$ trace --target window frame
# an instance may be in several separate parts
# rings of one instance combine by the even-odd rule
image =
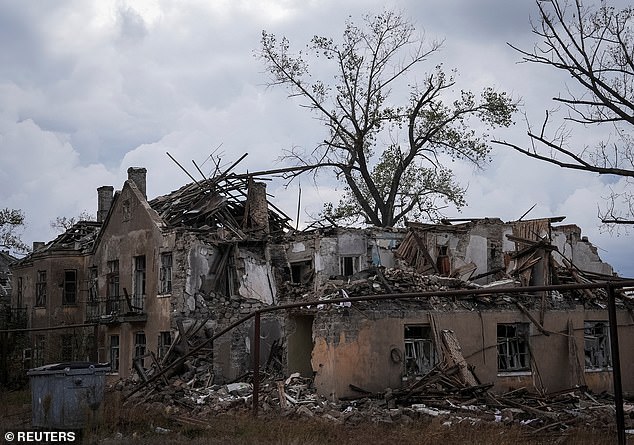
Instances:
[[[164,252],[160,254],[159,282],[159,295],[163,296],[167,296],[172,294],[172,287],[173,265],[173,252]],[[169,261],[165,260],[169,259]]]
[[[603,320],[584,320],[584,371],[587,372],[605,371],[612,370],[611,338],[610,337],[609,321]],[[590,363],[590,367],[588,361],[588,355],[589,337],[598,337],[593,343],[603,343],[603,360],[605,364]],[[600,336],[597,336],[595,329],[600,325],[602,331]],[[595,361],[599,358],[599,354],[594,354]],[[592,356],[590,356],[590,361],[592,361]]]
[[[361,255],[339,255],[339,270],[341,276],[348,277],[353,275],[361,270]],[[349,268],[351,273],[347,273]],[[350,263],[348,266],[348,260]]]
[[[432,332],[431,326],[427,324],[405,324],[403,328],[404,351],[403,358],[404,374],[408,377],[414,377],[423,375],[432,369],[438,362],[438,356]]]
[[[132,298],[130,310],[133,312],[143,312],[144,308],[144,302],[146,293],[147,264],[145,255],[133,256],[133,286],[134,292]]]
[[[158,335],[157,348],[157,356],[158,360],[162,360],[167,353],[172,343],[172,335],[171,331],[160,331]]]
[[[35,304],[35,308],[45,308],[47,304],[47,270],[37,270],[36,281]]]
[[[106,298],[106,314],[111,314],[119,311],[120,293],[119,259],[107,261],[107,272],[106,279],[107,283]]]
[[[111,334],[109,340],[109,356],[110,368],[111,368],[110,372],[117,374],[119,373],[120,361],[120,334]],[[116,339],[116,345],[114,340]]]
[[[64,269],[64,277],[62,293],[62,304],[68,306],[72,306],[77,304],[78,273],[77,269]],[[70,280],[69,278],[69,274],[74,274],[74,279]]]
[[[509,323],[497,323],[496,328],[497,347],[496,351],[497,355],[497,371],[498,375],[511,374],[532,374],[530,346],[530,324],[525,322],[513,322]],[[505,335],[499,335],[502,328]]]

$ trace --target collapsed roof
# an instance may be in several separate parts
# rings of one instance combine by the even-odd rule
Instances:
[[[254,182],[252,178],[242,175],[229,175],[221,178],[212,178],[190,183],[166,195],[160,196],[149,201],[149,205],[156,211],[167,226],[171,228],[180,227],[205,230],[224,228],[231,232],[240,239],[245,240],[254,232],[262,229],[263,222],[259,226],[253,215],[255,206],[261,204],[257,200],[255,189],[259,183]],[[284,232],[292,228],[289,224],[290,218],[278,209],[266,199],[265,187],[263,193],[268,219],[268,229],[272,234]]]

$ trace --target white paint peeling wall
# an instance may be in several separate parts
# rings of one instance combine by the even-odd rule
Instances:
[[[254,299],[261,301],[266,304],[273,304],[276,298],[276,287],[270,266],[266,263],[261,263],[255,259],[250,257],[244,257],[244,273],[240,279],[240,285],[239,292],[242,297]]]
[[[466,251],[465,258],[465,262],[468,263],[472,262],[476,264],[477,268],[475,274],[486,272],[488,269],[487,259],[488,260],[487,238],[479,235],[470,235],[469,242]]]

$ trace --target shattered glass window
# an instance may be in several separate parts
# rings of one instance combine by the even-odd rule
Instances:
[[[166,355],[172,342],[171,335],[171,331],[163,331],[159,333],[158,342],[158,348],[157,355],[159,359],[163,359]]]
[[[497,339],[498,371],[502,372],[525,371],[530,371],[530,358],[528,341],[529,341],[529,323],[511,323],[509,324],[497,324]]]
[[[360,256],[340,256],[340,274],[343,276],[350,276],[360,271]]]
[[[159,280],[160,282],[160,294],[171,294],[172,290],[172,252],[161,253],[161,264]]]
[[[405,372],[407,376],[413,376],[425,374],[433,368],[437,360],[430,327],[419,325],[407,325],[404,327],[405,359]]]
[[[119,356],[120,358],[119,351],[119,335],[110,335],[110,353],[109,355],[111,371],[118,374],[119,368]]]
[[[144,357],[146,353],[146,337],[144,331],[140,331],[135,333],[135,344],[133,360],[139,361],[142,367],[145,367],[144,361]]]
[[[36,298],[35,307],[46,307],[47,289],[47,274],[45,270],[41,270],[37,271],[36,292]]]
[[[584,324],[584,342],[585,368],[589,370],[596,369],[606,369],[612,365],[611,356],[609,334],[609,323],[606,321],[586,321]]]

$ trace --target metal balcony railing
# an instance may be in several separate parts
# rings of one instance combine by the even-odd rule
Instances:
[[[130,297],[111,297],[89,300],[86,304],[86,320],[96,322],[121,321],[122,318],[141,315],[145,315],[145,295],[135,295]]]

